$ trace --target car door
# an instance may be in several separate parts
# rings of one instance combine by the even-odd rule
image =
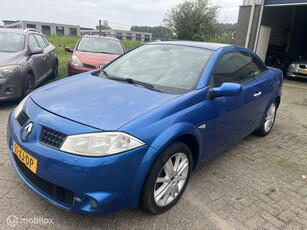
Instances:
[[[34,72],[35,82],[37,82],[44,76],[45,72],[45,63],[44,58],[45,54],[44,53],[40,53],[38,54],[31,54],[30,60],[29,60],[31,64],[33,72]],[[34,51],[35,48],[40,48],[37,41],[32,33],[31,35],[30,33],[28,40],[28,44],[30,52],[30,53]]]
[[[51,51],[48,47],[43,37],[44,36],[38,35],[40,34],[35,34],[34,36],[36,39],[40,48],[44,49],[44,58],[43,56],[44,62],[44,74],[45,78],[48,74],[50,74],[52,70],[52,60]]]
[[[209,98],[207,101],[207,116],[206,133],[204,139],[204,152],[203,159],[219,151],[241,137],[241,136],[251,132],[258,125],[259,121],[258,103],[259,85],[258,79],[256,78],[262,74],[262,70],[259,70],[250,53],[232,51],[223,55],[217,63],[210,80],[210,87],[220,87],[223,83],[228,82],[237,83],[242,85],[242,92],[238,96],[233,96]]]

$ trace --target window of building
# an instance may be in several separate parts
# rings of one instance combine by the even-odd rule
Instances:
[[[126,36],[126,40],[132,40],[132,33],[127,33]]]
[[[145,35],[144,41],[150,41],[150,35]]]
[[[46,48],[47,45],[46,44],[42,36],[40,35],[35,34],[34,36],[36,39],[40,48],[44,48],[42,49]]]
[[[36,25],[34,24],[27,24],[27,28],[29,28],[36,29]]]
[[[137,41],[141,41],[141,34],[136,34],[136,39]]]
[[[59,35],[64,36],[64,27],[58,26],[56,26],[56,35]]]
[[[29,42],[28,40],[30,50],[32,51],[35,49],[33,48],[39,47],[39,46],[36,40],[33,35],[30,35],[29,38]]]
[[[77,28],[69,28],[69,31],[70,35],[75,36],[77,36]]]
[[[117,32],[116,34],[116,38],[122,40],[123,38],[123,34],[121,32]]]
[[[261,75],[266,69],[264,65],[254,56],[248,53],[244,52],[228,52],[220,59],[215,68],[213,75],[214,86],[217,87],[221,86],[225,82],[230,82],[242,84],[254,79]]]
[[[42,33],[46,35],[50,35],[51,33],[50,26],[42,25]]]

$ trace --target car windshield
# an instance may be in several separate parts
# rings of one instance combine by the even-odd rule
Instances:
[[[201,48],[190,47],[186,46],[174,45],[148,44],[149,45],[144,45],[128,53],[109,65],[105,67],[101,75],[102,76],[107,74],[110,78],[114,77],[128,79],[128,82],[138,81],[144,83],[150,84],[158,91],[171,94],[183,94],[192,90],[195,89],[211,56],[213,51]]]
[[[124,53],[124,51],[119,41],[107,39],[97,38],[93,38],[85,37],[87,38],[82,38],[79,43],[77,49],[78,51],[89,52],[101,53],[118,54],[120,55]]]
[[[0,32],[0,52],[19,52],[23,50],[25,46],[25,35],[16,33],[6,32]]]

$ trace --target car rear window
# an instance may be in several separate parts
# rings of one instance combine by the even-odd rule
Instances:
[[[19,52],[25,49],[25,35],[16,33],[6,32],[0,32],[0,52]]]

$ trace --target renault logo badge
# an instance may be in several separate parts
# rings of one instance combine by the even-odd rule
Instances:
[[[101,69],[104,67],[102,64],[98,67]]]
[[[24,128],[23,137],[25,140],[27,138],[32,131],[33,123],[32,122],[30,123]]]

